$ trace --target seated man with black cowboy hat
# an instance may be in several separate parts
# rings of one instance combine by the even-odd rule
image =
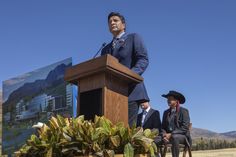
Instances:
[[[185,98],[181,93],[174,91],[169,91],[169,93],[167,94],[162,95],[162,97],[167,98],[167,101],[169,108],[164,112],[162,122],[162,136],[163,142],[172,144],[172,149],[171,147],[172,153],[172,157],[179,157],[179,144],[191,144],[191,140],[189,128],[190,124],[190,119],[188,110],[179,105],[185,103]]]

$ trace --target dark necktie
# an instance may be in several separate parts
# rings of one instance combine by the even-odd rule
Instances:
[[[114,50],[118,42],[119,38],[114,38],[112,42],[112,46],[113,50]]]
[[[142,116],[142,121],[141,122],[143,127],[147,113],[146,109],[145,111],[144,109]]]

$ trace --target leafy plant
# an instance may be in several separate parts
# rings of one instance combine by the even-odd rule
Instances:
[[[130,128],[129,127],[125,127],[123,123],[112,124],[110,120],[106,119],[105,117],[101,117],[95,116],[94,122],[86,120],[84,120],[84,116],[80,116],[76,118],[64,118],[59,115],[56,117],[52,117],[49,121],[48,125],[45,124],[38,132],[38,137],[34,133],[27,141],[25,145],[17,152],[16,151],[16,156],[22,157],[26,157],[30,156],[39,157],[43,156],[50,157],[67,157],[74,156],[87,155],[106,156],[111,157],[117,154],[124,154],[125,157],[132,157],[136,154],[141,154],[150,153],[151,156],[155,156],[155,153],[157,153],[157,148],[153,140],[158,134],[157,130],[152,130],[148,129],[144,130],[141,127],[137,128],[134,126]]]

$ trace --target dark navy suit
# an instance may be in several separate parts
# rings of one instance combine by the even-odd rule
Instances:
[[[101,55],[110,54],[118,59],[120,63],[124,65],[140,75],[144,72],[147,67],[149,62],[148,59],[147,51],[139,35],[134,33],[132,34],[125,34],[121,37],[117,43],[116,47],[113,50],[112,46],[112,42],[110,43],[102,49],[102,51]],[[130,85],[129,92],[129,102],[134,101],[145,100],[149,100],[145,87],[143,82],[136,85]]]
[[[137,127],[141,127],[142,126],[144,130],[145,129],[158,129],[159,133],[161,130],[161,124],[160,115],[159,111],[155,110],[151,108],[150,109],[147,114],[144,120],[144,124],[142,125],[142,121],[143,113],[141,113],[138,115],[137,122]]]
[[[113,49],[112,42],[105,46],[102,50],[101,55],[110,54],[118,59],[120,63],[124,65],[140,75],[144,72],[147,67],[149,62],[148,59],[147,51],[140,36],[139,35],[135,33],[129,34],[125,33],[118,41],[115,47]],[[132,102],[136,102],[144,100],[149,100],[146,89],[143,82],[140,83],[136,85],[129,84],[129,111],[130,109],[130,105]],[[133,119],[136,124],[137,114],[136,112],[136,119]],[[130,115],[129,116],[129,122],[131,125],[130,120]]]

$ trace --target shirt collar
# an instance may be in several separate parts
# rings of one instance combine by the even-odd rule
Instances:
[[[123,32],[119,34],[119,35],[115,37],[113,38],[119,39],[126,33],[124,32]]]
[[[151,108],[150,106],[146,109],[144,110],[148,113]]]
[[[171,108],[171,112],[174,113],[172,112],[176,112],[176,108]]]

